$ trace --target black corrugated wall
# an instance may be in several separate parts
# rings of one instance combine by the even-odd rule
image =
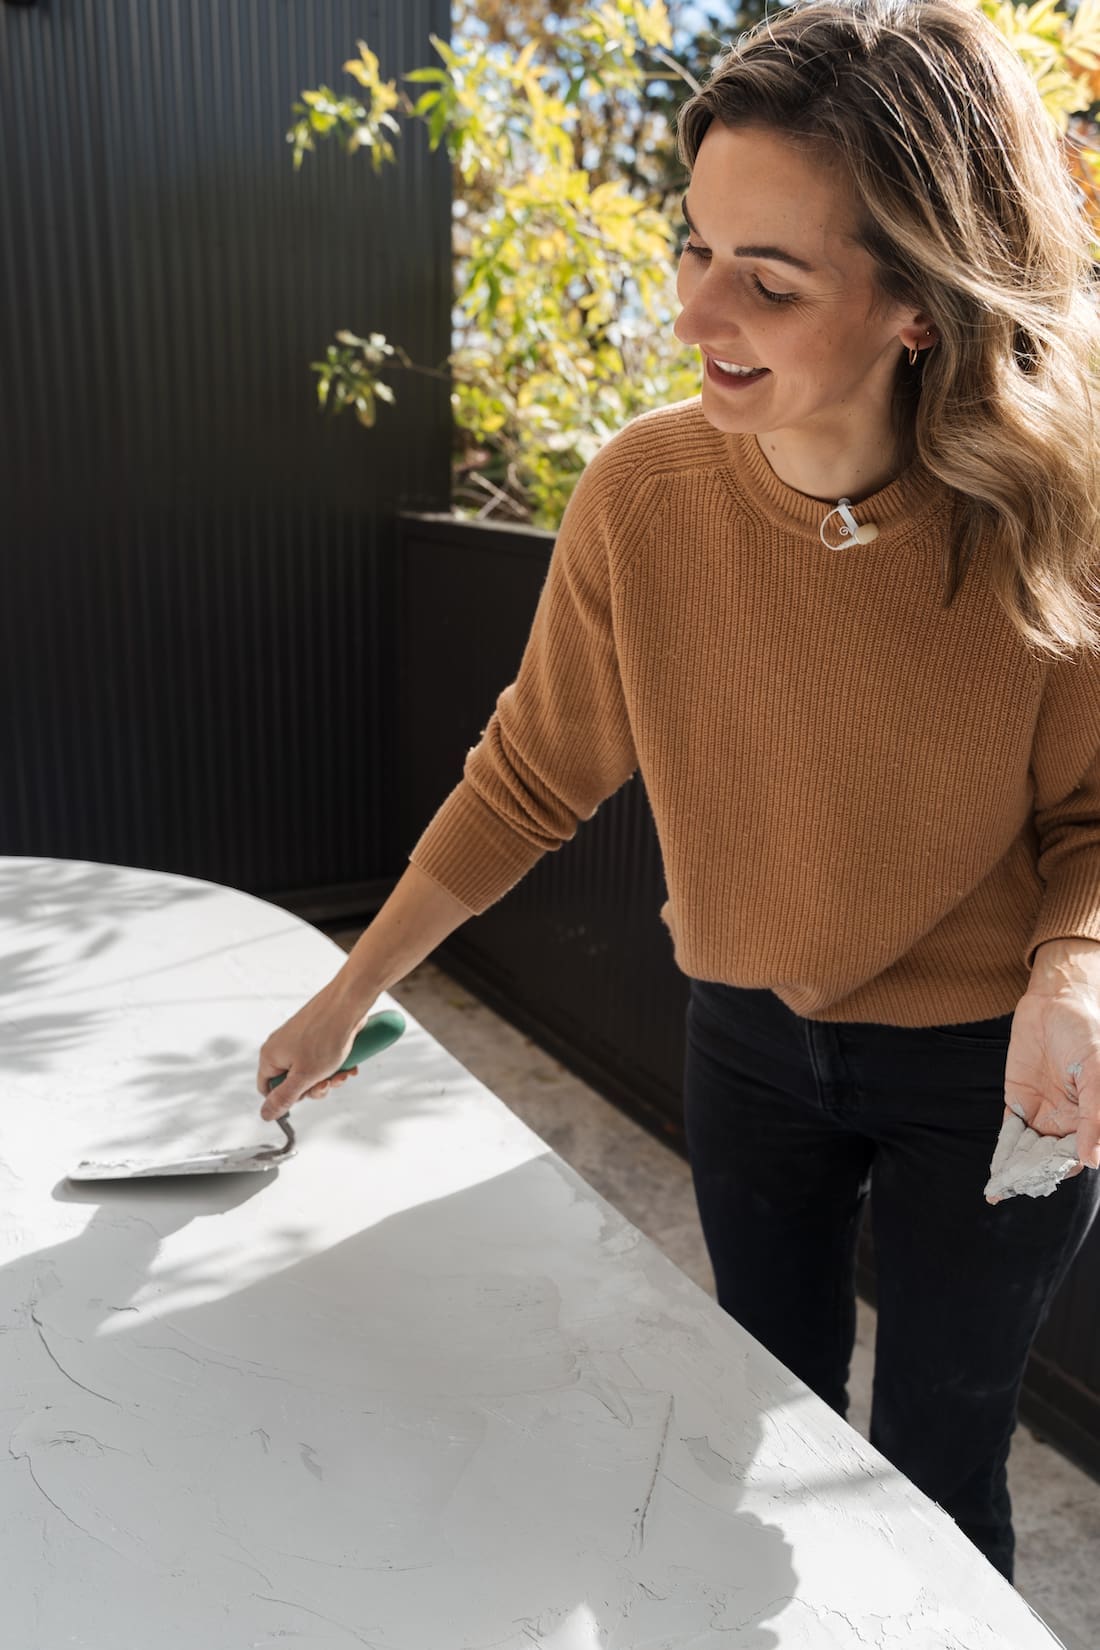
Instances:
[[[340,68],[361,37],[378,53],[385,79],[435,61],[428,36],[449,34],[449,0],[43,0],[19,8],[0,2],[0,768],[0,853],[81,857],[172,870],[272,893],[370,881],[396,869],[386,810],[392,662],[387,653],[396,506],[447,506],[450,402],[442,380],[402,375],[375,431],[319,418],[310,367],[339,327],[383,331],[420,363],[438,365],[448,353],[451,297],[449,171],[443,150],[430,156],[422,127],[405,126],[396,164],[375,178],[368,160],[323,148],[295,175],[285,133],[297,92],[321,82],[352,89]]]

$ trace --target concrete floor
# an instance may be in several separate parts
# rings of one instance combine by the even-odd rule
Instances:
[[[675,1152],[637,1125],[428,962],[395,988],[392,995],[448,1050],[699,1285],[713,1295],[713,1282],[698,1221],[688,1166]],[[1017,1588],[1070,1650],[1097,1650],[1100,1645],[1100,1484],[1020,1425],[1008,1465],[1017,1536]],[[851,1424],[866,1437],[869,1421],[875,1313],[861,1302],[851,1378]],[[348,950],[359,931],[333,935]]]

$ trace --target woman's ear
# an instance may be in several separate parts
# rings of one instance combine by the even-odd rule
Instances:
[[[930,319],[924,312],[919,312],[912,321],[901,328],[898,335],[903,347],[909,351],[921,351],[932,348],[939,340],[939,333]]]

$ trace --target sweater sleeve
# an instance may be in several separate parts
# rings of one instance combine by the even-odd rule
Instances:
[[[610,444],[586,468],[566,509],[517,678],[501,695],[479,743],[467,755],[462,780],[446,799],[411,852],[410,860],[477,915],[500,898],[549,850],[559,848],[634,771],[637,761],[619,672],[611,602],[612,520],[625,473]]]
[[[1037,947],[1049,939],[1082,938],[1100,941],[1100,659],[1091,656],[1053,663],[1050,669],[1040,708],[1033,751],[1034,815],[1038,852],[1037,868],[1045,890],[1025,957],[1030,970]]]

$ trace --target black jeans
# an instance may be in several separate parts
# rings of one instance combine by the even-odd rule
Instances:
[[[692,981],[685,1080],[686,1132],[695,1188],[721,1305],[842,1416],[848,1411],[846,1386],[855,1331],[854,1259],[863,1204],[869,1193],[876,1256],[878,1308],[871,1443],[947,1512],[994,1565],[1011,1581],[1014,1545],[1006,1465],[1027,1354],[1047,1307],[1089,1227],[1100,1199],[1100,1175],[1085,1170],[1046,1198],[1020,1197],[989,1207],[982,1194],[1003,1112],[1003,1078],[1012,1016],[949,1027],[909,1029],[871,1024],[815,1022],[796,1015],[770,992]]]

